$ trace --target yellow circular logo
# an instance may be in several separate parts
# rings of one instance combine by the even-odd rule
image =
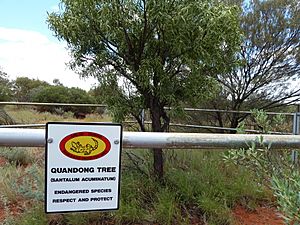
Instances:
[[[68,157],[73,159],[80,160],[92,160],[100,158],[107,154],[110,150],[111,149],[111,145],[108,139],[102,135],[92,132],[76,132],[78,133],[73,133],[67,136],[62,139],[59,146],[62,153]]]

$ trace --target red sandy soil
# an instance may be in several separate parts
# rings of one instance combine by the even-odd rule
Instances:
[[[281,218],[281,214],[273,207],[271,208],[262,206],[253,211],[250,211],[245,209],[241,206],[237,206],[233,211],[234,217],[235,217],[237,221],[237,225],[283,225],[285,224],[283,219]]]
[[[17,205],[9,205],[8,207],[8,211],[10,215],[16,216],[20,214],[22,211],[22,207]],[[5,211],[4,207],[1,203],[0,201],[0,225],[3,220],[4,222],[4,220],[7,215],[7,213]]]
[[[5,165],[7,162],[5,158],[0,156],[0,167],[6,166]]]
[[[5,215],[4,210],[1,206],[0,209],[0,222],[4,220],[5,219]]]
[[[0,203],[0,222],[3,221],[5,215],[3,207],[1,201]],[[1,168],[1,167],[5,166],[6,162],[5,158],[0,156],[0,170]]]

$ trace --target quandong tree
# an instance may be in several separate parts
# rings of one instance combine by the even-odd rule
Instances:
[[[233,57],[240,41],[240,36],[236,9],[213,0],[194,1],[189,0],[61,0],[60,11],[49,14],[48,21],[50,28],[60,40],[65,40],[72,55],[70,66],[82,76],[96,76],[105,95],[104,100],[110,107],[116,118],[120,120],[129,114],[133,115],[140,125],[142,130],[146,130],[139,116],[140,109],[149,109],[152,123],[151,132],[165,132],[170,122],[170,116],[163,107],[172,107],[179,110],[183,102],[196,102],[211,97],[217,90],[217,84],[209,74],[223,73],[230,69],[226,62]],[[163,178],[163,156],[162,149],[153,149],[154,163],[154,174],[159,178]]]

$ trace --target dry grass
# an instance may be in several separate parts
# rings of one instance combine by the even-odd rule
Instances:
[[[94,114],[88,114],[85,119],[77,119],[73,117],[73,113],[69,112],[65,113],[61,115],[52,114],[48,112],[38,112],[31,107],[24,107],[8,106],[5,108],[8,114],[15,120],[17,124],[43,124],[47,122],[53,121],[54,122],[63,122],[61,121],[68,122],[109,122],[112,120],[110,116],[105,114],[106,115]]]

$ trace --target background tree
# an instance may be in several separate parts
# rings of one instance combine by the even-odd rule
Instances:
[[[238,63],[231,72],[221,73],[216,78],[222,86],[222,91],[213,103],[213,107],[231,110],[247,110],[255,108],[265,110],[299,101],[300,91],[300,86],[295,82],[299,75],[300,67],[299,63],[300,55],[299,43],[300,37],[300,11],[299,2],[295,0],[256,0],[246,1],[234,0],[229,2],[237,4],[241,4],[240,26],[243,33],[243,41],[237,54],[236,59],[233,63]],[[246,115],[235,113],[224,115],[215,115],[220,126],[225,124],[225,118],[230,120],[230,126],[234,128],[238,126],[239,122],[245,119]]]
[[[49,86],[50,84],[44,81],[42,81],[38,79],[31,79],[27,77],[17,77],[15,81],[13,83],[13,91],[15,100],[19,102],[23,102],[32,101],[31,97],[31,93],[33,89]]]
[[[50,86],[35,88],[31,94],[31,98],[33,102],[59,103],[69,103],[86,104],[90,104],[95,103],[95,99],[91,96],[85,91],[79,88],[70,88],[60,85],[56,86]],[[64,106],[58,108],[49,106],[43,106],[39,107],[39,111],[48,111],[53,113],[58,112],[70,111],[75,113],[79,111],[83,113],[89,113],[93,110],[89,107],[80,107],[80,110],[78,107]]]
[[[6,73],[0,68],[0,101],[11,101],[13,96],[12,89],[11,91],[12,84],[7,77],[8,77],[7,73]],[[3,106],[0,106],[0,123],[1,125],[6,124],[14,124],[15,122],[6,112]]]
[[[1,70],[1,67],[0,69],[0,101],[11,101],[13,96],[12,90],[12,84],[8,78],[8,74]]]
[[[165,132],[171,119],[163,107],[171,106],[176,108],[180,107],[183,101],[196,102],[212,96],[216,89],[216,82],[206,75],[218,72],[223,73],[228,69],[225,59],[231,58],[240,39],[235,12],[232,7],[214,3],[217,1],[165,0],[127,0],[123,1],[115,0],[62,0],[61,11],[50,14],[48,20],[50,27],[55,33],[58,38],[66,41],[73,56],[72,68],[77,70],[83,76],[96,76],[99,80],[101,86],[107,94],[105,101],[111,108],[116,118],[123,119],[126,115],[131,114],[136,118],[140,125],[142,130],[146,130],[138,116],[141,109],[149,109],[152,123],[151,131],[156,132]],[[154,174],[161,178],[163,174],[163,162],[162,149],[154,149]]]

